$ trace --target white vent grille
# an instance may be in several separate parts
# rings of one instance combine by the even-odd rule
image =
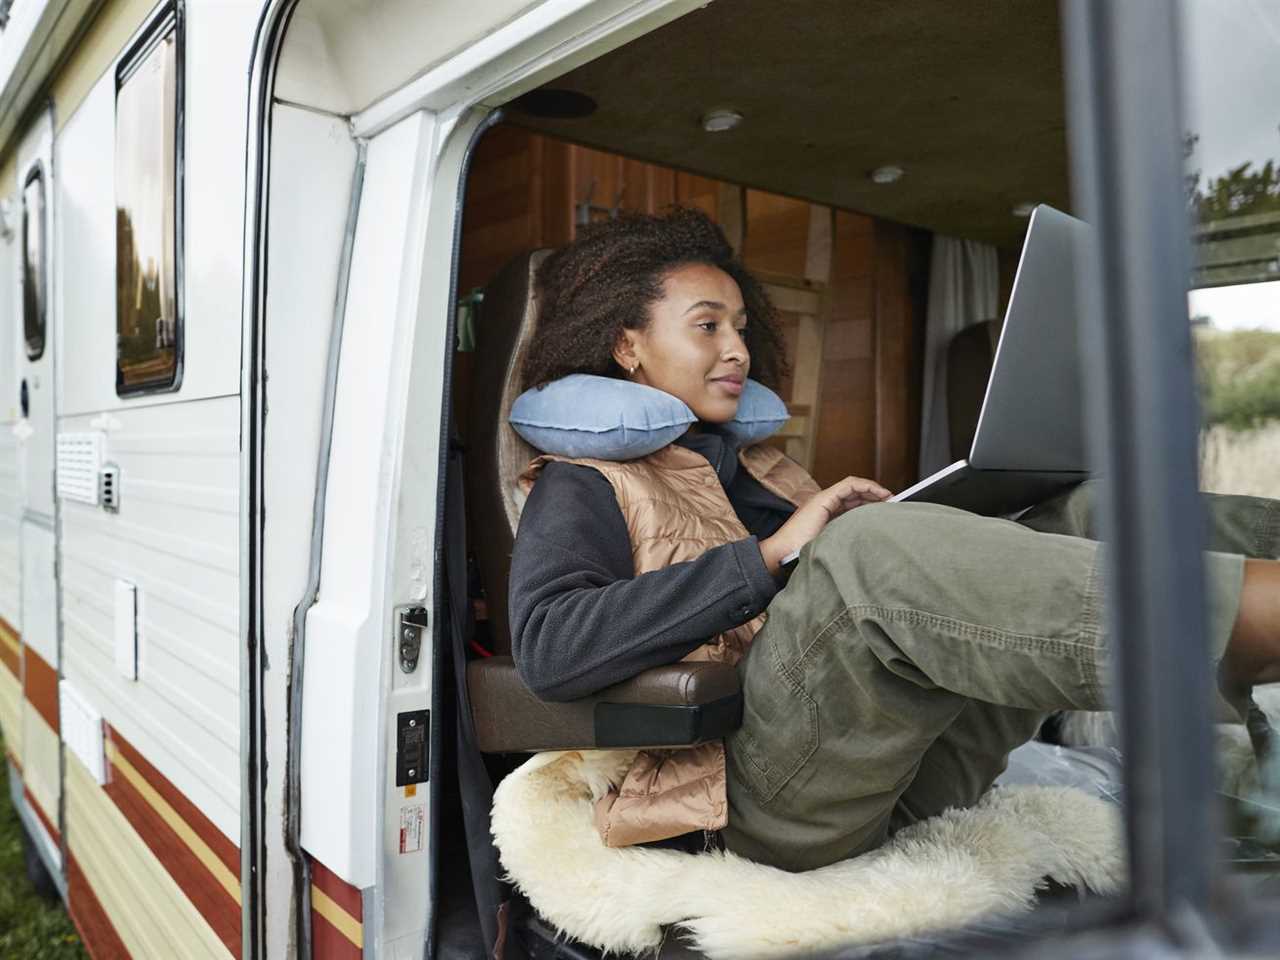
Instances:
[[[60,499],[82,502],[97,506],[99,502],[99,471],[103,457],[104,434],[99,432],[58,433],[57,442],[57,494]]]
[[[60,699],[60,729],[66,745],[85,766],[99,785],[105,784],[105,771],[102,717],[67,680],[63,679],[59,683]]]

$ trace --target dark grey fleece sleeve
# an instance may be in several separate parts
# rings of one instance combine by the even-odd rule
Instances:
[[[708,638],[751,619],[766,607],[778,588],[763,562],[755,536],[714,548],[695,559],[635,577],[626,524],[609,481],[591,467],[553,462],[545,466],[523,510],[513,552],[509,583],[509,603],[513,654],[522,680],[537,696],[549,700],[568,700],[586,696],[655,666],[678,661]]]

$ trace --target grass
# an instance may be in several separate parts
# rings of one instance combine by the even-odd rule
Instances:
[[[60,901],[49,901],[39,897],[26,879],[21,834],[23,828],[11,803],[8,782],[8,764],[0,760],[0,957],[4,960],[87,960],[87,954],[71,921]]]
[[[1196,328],[1195,353],[1206,423],[1215,428],[1220,425],[1243,431],[1257,428],[1280,417],[1280,332],[1260,330],[1219,331],[1211,328]]]

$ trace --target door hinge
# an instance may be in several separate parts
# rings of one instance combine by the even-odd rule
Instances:
[[[400,669],[407,674],[413,673],[417,668],[424,638],[429,622],[428,611],[421,607],[412,607],[403,611],[399,618],[397,650]]]

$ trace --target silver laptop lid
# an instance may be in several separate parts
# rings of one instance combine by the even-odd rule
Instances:
[[[970,466],[982,470],[1087,471],[1078,335],[1079,317],[1076,264],[1093,241],[1091,228],[1085,223],[1043,204],[1034,209],[1019,263],[969,457]]]

